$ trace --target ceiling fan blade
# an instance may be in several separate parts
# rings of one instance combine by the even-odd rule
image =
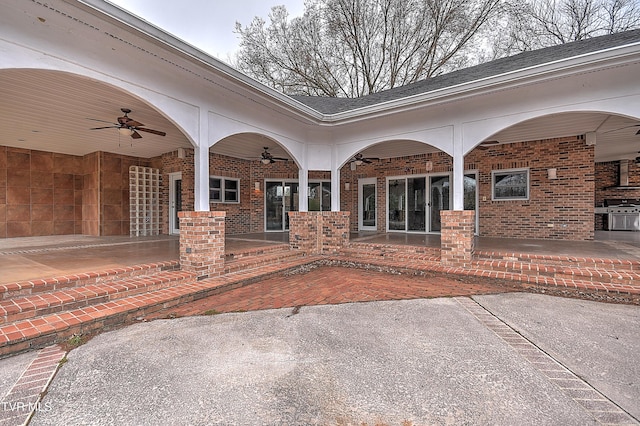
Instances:
[[[131,135],[132,138],[134,139],[138,139],[142,138],[142,136],[134,130],[132,134]]]
[[[135,127],[136,132],[137,131],[141,131],[150,133],[162,136],[166,136],[166,133],[164,132],[151,129],[144,128],[132,126]]]
[[[359,161],[361,161],[367,164],[371,164],[372,163],[371,159],[367,158],[363,158]]]
[[[101,127],[95,128],[91,128],[88,130],[96,130],[105,129],[114,128],[118,128],[121,126],[114,125],[112,126]]]
[[[88,120],[101,122],[106,123],[113,124],[111,125],[117,126],[118,124],[103,120],[91,118],[85,118]]]
[[[287,161],[289,160],[286,158],[275,157],[271,157],[272,160]]]

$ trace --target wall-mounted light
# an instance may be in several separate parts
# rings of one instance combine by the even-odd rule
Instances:
[[[433,170],[433,165],[432,161],[426,161],[425,166],[427,172],[429,172]]]
[[[260,182],[256,181],[254,184],[254,189],[257,191],[261,190],[260,189]]]
[[[555,168],[550,168],[547,170],[548,174],[548,179],[552,180],[557,179],[557,169]]]
[[[348,191],[350,190],[350,184],[349,182],[345,182],[344,187],[345,185],[345,190]]]

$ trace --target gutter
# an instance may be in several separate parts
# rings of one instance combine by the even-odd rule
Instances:
[[[178,54],[208,67],[211,71],[264,96],[295,114],[314,121],[320,125],[331,126],[375,117],[381,115],[424,107],[447,101],[461,99],[498,89],[518,85],[525,81],[529,83],[573,73],[581,68],[586,71],[602,67],[603,63],[610,62],[612,66],[630,62],[640,54],[640,42],[623,45],[558,60],[487,77],[436,90],[333,114],[324,114],[284,94],[261,83],[238,71],[221,61],[152,24],[105,0],[62,0],[68,4],[79,5],[93,14],[98,14],[128,28]]]

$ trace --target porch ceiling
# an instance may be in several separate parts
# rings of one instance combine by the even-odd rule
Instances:
[[[148,105],[120,90],[98,82],[63,73],[20,69],[0,71],[0,127],[2,131],[1,145],[77,155],[85,155],[98,150],[147,158],[191,145],[182,132],[167,119]],[[500,132],[490,138],[501,143],[575,135],[595,131],[597,135],[596,161],[610,161],[625,158],[634,159],[640,150],[640,136],[634,135],[640,128],[634,126],[640,123],[628,118],[597,113],[567,113],[547,116],[524,122]],[[245,159],[258,159],[265,146],[275,157],[291,157],[272,140],[255,134],[234,135],[214,145],[213,152]],[[142,132],[142,140],[119,135],[115,129],[93,130],[88,129],[110,125],[89,118],[113,122],[122,114],[119,108],[130,108],[132,117],[149,128],[167,132],[165,137]],[[390,158],[431,152],[436,150],[413,141],[399,140],[370,147],[361,152],[367,157]]]

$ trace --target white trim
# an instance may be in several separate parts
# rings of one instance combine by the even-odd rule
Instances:
[[[378,192],[377,177],[371,178],[362,178],[358,179],[357,198],[358,196],[358,231],[377,231],[378,220],[377,220],[379,209],[377,200]],[[372,183],[374,186],[374,192],[375,214],[374,220],[376,225],[372,226],[363,226],[364,211],[364,207],[362,197],[362,191],[364,185],[371,185]]]
[[[175,201],[176,197],[175,188],[175,181],[182,180],[182,172],[177,172],[168,174],[169,184],[169,227],[168,231],[170,235],[175,235],[179,234],[179,228],[176,223],[177,216],[175,210]]]

